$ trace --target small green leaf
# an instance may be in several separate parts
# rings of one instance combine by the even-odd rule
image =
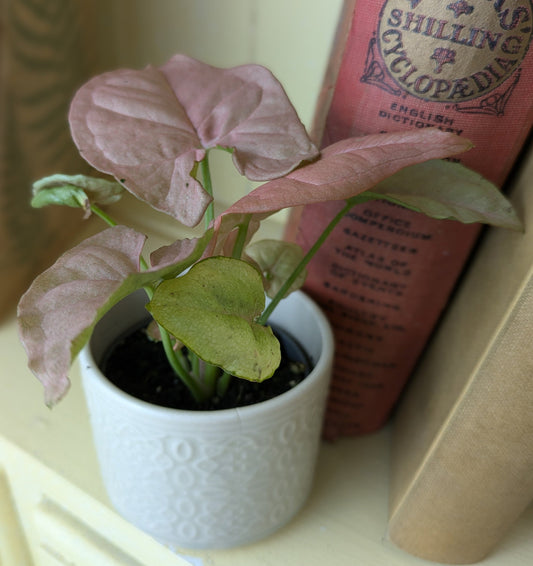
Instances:
[[[50,205],[59,205],[68,206],[74,208],[85,208],[85,203],[88,202],[88,197],[84,191],[78,187],[71,185],[63,185],[49,189],[36,191],[31,201],[31,206],[34,208],[41,208]]]
[[[36,181],[33,185],[33,198],[30,204],[35,208],[40,208],[49,205],[62,205],[77,208],[88,209],[90,203],[110,204],[120,199],[124,189],[119,183],[99,178],[82,175],[73,175],[55,174]]]
[[[270,329],[254,322],[264,309],[265,299],[261,275],[252,265],[240,260],[219,256],[206,259],[194,265],[187,274],[175,279],[165,281],[159,285],[147,307],[154,317],[163,327],[203,360],[236,376],[253,381],[262,381],[272,376],[280,361],[280,350],[279,343]]]
[[[273,298],[301,261],[304,255],[303,250],[295,243],[277,240],[266,239],[250,244],[246,249],[246,255],[258,264],[263,274],[265,288],[268,296]],[[289,289],[285,296],[298,289],[304,284],[307,272],[304,270],[299,276]]]
[[[481,222],[505,228],[521,230],[522,226],[512,205],[495,185],[477,173],[460,164],[441,160],[432,160],[406,167],[378,184],[366,193],[368,197],[382,198],[438,219],[452,219],[467,223]]]

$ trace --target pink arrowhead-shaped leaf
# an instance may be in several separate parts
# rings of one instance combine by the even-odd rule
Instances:
[[[246,195],[225,211],[224,215],[234,214],[275,212],[280,209],[320,202],[348,199],[361,193],[405,167],[432,159],[444,158],[471,149],[471,142],[463,138],[434,129],[427,129],[420,131],[412,131],[371,135],[343,140],[324,149],[321,158],[315,162],[292,172],[285,177],[268,182]]]
[[[239,171],[253,180],[268,180],[286,174],[303,161],[313,159],[319,153],[311,142],[281,86],[269,71],[257,65],[247,65],[230,69],[219,69],[184,56],[176,56],[160,68],[149,67],[140,71],[124,69],[107,73],[94,78],[81,88],[73,99],[69,117],[73,139],[85,159],[98,170],[114,175],[132,193],[189,226],[194,226],[200,221],[211,198],[191,174],[197,162],[203,158],[207,149],[219,146],[233,149],[233,159]]]
[[[220,255],[231,256],[233,251],[237,236],[237,227],[247,230],[244,236],[244,247],[248,244],[253,236],[259,229],[262,220],[268,217],[272,213],[258,214],[254,215],[246,213],[241,214],[221,214],[213,221],[214,236],[206,249],[205,254],[206,257]]]
[[[81,349],[74,343],[95,321],[96,313],[109,299],[129,274],[138,271],[139,258],[146,237],[126,227],[106,230],[87,240],[63,255],[54,265],[37,277],[20,301],[18,309],[19,330],[22,342],[28,354],[30,368],[44,385],[46,404],[52,404],[61,398],[70,386],[67,375],[73,356]]]
[[[311,141],[278,80],[264,67],[252,64],[226,69],[219,69],[178,54],[161,68],[192,123],[203,147],[208,148],[218,146],[234,149],[233,160],[239,172],[254,181],[270,180],[286,174],[303,161],[314,159],[319,153]]]
[[[91,80],[77,92],[72,102],[69,117],[72,136],[82,156],[96,169],[113,175],[131,192],[157,209],[172,215],[187,225],[195,224],[211,200],[198,181],[190,175],[196,161],[202,160],[204,154],[193,128],[162,73],[155,68],[149,67],[141,71],[123,69],[103,74]]]
[[[201,238],[185,239],[179,239],[169,245],[162,246],[151,253],[150,262],[153,268],[147,272],[152,272],[155,270],[164,270],[165,268],[172,267],[187,259],[194,258],[199,259],[198,251],[201,247],[202,253],[206,246],[210,245],[213,237],[213,230],[209,228]]]
[[[141,253],[146,237],[132,229],[120,226],[105,230],[86,240],[60,257],[53,266],[38,276],[19,302],[18,311],[19,333],[29,359],[29,366],[45,387],[45,403],[52,405],[61,399],[69,388],[68,372],[72,361],[89,338],[95,324],[108,309],[133,291],[164,277],[173,277],[200,257],[210,236],[192,240],[186,240],[174,246],[172,258],[167,256],[154,268],[141,272],[139,266]]]

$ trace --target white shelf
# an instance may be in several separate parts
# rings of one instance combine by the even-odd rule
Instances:
[[[51,411],[44,407],[41,386],[26,368],[25,354],[18,340],[14,319],[0,326],[0,357],[3,363],[0,405],[0,474],[0,499],[11,502],[9,508],[0,501],[2,526],[0,533],[11,542],[11,547],[0,543],[0,563],[4,566],[25,566],[20,557],[28,553],[26,564],[84,564],[94,566],[94,556],[100,556],[99,564],[105,564],[104,555],[113,557],[109,564],[175,566],[189,562],[206,566],[264,566],[272,564],[315,566],[325,564],[379,566],[409,566],[431,564],[400,551],[387,540],[389,429],[367,437],[347,439],[322,446],[314,489],[307,505],[290,525],[263,542],[229,551],[183,552],[188,558],[185,562],[126,523],[111,510],[100,479],[77,368],[71,374],[73,385],[67,397]],[[530,507],[493,554],[483,561],[483,565],[530,566],[533,558],[533,508]],[[83,539],[85,546],[67,543],[71,540]]]

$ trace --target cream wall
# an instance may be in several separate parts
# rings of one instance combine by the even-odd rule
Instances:
[[[96,0],[98,33],[97,47],[100,71],[124,66],[138,68],[150,64],[160,65],[175,53],[184,53],[216,66],[227,67],[251,62],[266,65],[282,83],[305,125],[310,126],[342,5],[341,0]],[[215,195],[223,208],[245,191],[249,191],[252,187],[250,183],[234,175],[228,155],[214,155],[215,179],[219,181]],[[278,215],[277,222],[283,221],[284,215]]]
[[[98,42],[101,63],[106,69],[121,66],[141,67],[147,64],[160,64],[177,52],[183,53],[217,66],[230,66],[253,62],[262,64],[270,68],[282,82],[304,122],[308,125],[311,119],[343,0],[96,0],[99,31]]]

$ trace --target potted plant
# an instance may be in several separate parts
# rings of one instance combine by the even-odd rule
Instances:
[[[90,80],[74,95],[69,116],[72,136],[81,154],[95,169],[115,178],[55,175],[35,182],[33,205],[59,204],[80,208],[103,219],[109,227],[71,249],[35,280],[20,301],[18,311],[20,335],[29,357],[29,366],[44,385],[46,404],[56,404],[69,389],[68,367],[80,352],[84,383],[102,472],[112,502],[125,517],[168,545],[202,548],[234,546],[264,537],[286,523],[304,503],[311,484],[334,345],[328,322],[313,302],[300,291],[308,261],[349,208],[373,198],[387,199],[438,218],[487,223],[514,228],[520,225],[510,205],[492,184],[460,165],[442,159],[470,149],[470,141],[435,129],[380,134],[344,140],[319,152],[311,142],[278,81],[264,68],[255,64],[222,70],[179,54],[160,67],[109,72]],[[346,205],[307,254],[288,241],[250,241],[264,219],[280,209],[328,200],[342,200]],[[101,206],[114,203],[125,190],[189,228],[205,222],[203,235],[177,240],[143,257],[146,236],[132,228],[118,225]],[[129,369],[120,388],[103,373],[116,359],[109,346],[141,327],[136,336],[170,367],[170,382],[180,390],[178,401],[168,401],[170,387],[151,377],[152,359],[137,345],[122,357],[154,386],[152,393],[122,391],[137,383]],[[208,154],[218,150],[229,152],[238,171],[253,181],[266,181],[216,216]],[[291,377],[281,380],[286,390],[267,393],[282,359],[281,339],[284,354],[300,343],[306,354],[289,364]],[[300,375],[308,356],[311,368],[308,377]]]

